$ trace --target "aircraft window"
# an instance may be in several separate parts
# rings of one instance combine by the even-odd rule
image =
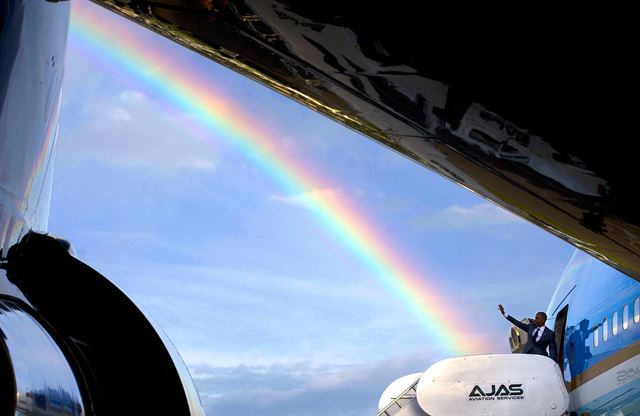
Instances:
[[[594,347],[598,347],[599,343],[599,325],[594,328],[593,342],[594,346]]]
[[[628,329],[629,323],[628,311],[629,309],[627,304],[626,303],[623,307],[622,314],[622,326],[623,330],[624,330]]]
[[[636,298],[634,302],[634,323],[639,323],[640,321],[640,298]]]
[[[612,316],[612,335],[615,336],[618,334],[618,313],[619,312],[615,311]]]
[[[602,334],[603,340],[605,343],[608,339],[608,335],[609,323],[607,318],[604,318],[604,320],[602,326]]]

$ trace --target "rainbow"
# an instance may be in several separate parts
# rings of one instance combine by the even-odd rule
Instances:
[[[290,195],[306,194],[306,205],[323,227],[366,267],[380,284],[414,315],[427,332],[429,345],[437,347],[445,355],[456,355],[483,352],[480,340],[471,338],[475,331],[458,316],[455,309],[457,305],[447,301],[436,289],[436,278],[426,278],[401,257],[377,230],[375,226],[347,196],[329,186],[326,182],[280,145],[275,135],[269,133],[262,125],[243,113],[242,108],[232,106],[231,101],[208,82],[206,88],[202,88],[206,81],[177,62],[172,62],[163,55],[156,42],[136,37],[131,24],[124,19],[106,19],[103,11],[87,2],[73,2],[70,32],[70,44],[84,51],[100,56],[106,64],[132,77],[181,110],[193,116],[216,137],[228,141],[253,161]]]
[[[563,272],[559,283],[568,278],[572,277],[583,269],[591,264],[593,257],[589,255],[585,252],[577,249],[574,252],[568,264]]]

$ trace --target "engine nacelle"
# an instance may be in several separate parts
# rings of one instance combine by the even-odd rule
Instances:
[[[186,366],[171,343],[135,303],[105,277],[70,254],[69,245],[54,237],[30,232],[8,250],[7,260],[0,264],[0,414],[41,415],[111,415],[138,414],[199,416],[205,414]]]
[[[36,318],[28,306],[17,300],[0,297],[0,414],[38,415],[51,414],[63,416],[82,416],[86,414],[84,402],[81,392],[81,387],[69,361],[54,338]]]

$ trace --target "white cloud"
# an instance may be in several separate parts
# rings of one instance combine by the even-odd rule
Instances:
[[[111,108],[108,113],[108,117],[115,122],[130,121],[132,120],[131,114],[121,107],[118,106]]]
[[[265,366],[243,365],[232,367],[192,366],[191,371],[207,412],[212,414],[291,415],[357,415],[372,414],[376,411],[379,398],[387,385],[397,378],[411,373],[424,371],[431,363],[427,354],[413,354],[362,365],[325,366],[318,367],[306,362],[287,364],[275,364]]]
[[[174,171],[178,169],[188,169],[196,171],[210,171],[216,168],[216,155],[212,139],[205,130],[187,115],[169,113],[159,104],[140,92],[132,90],[128,90],[115,95],[102,95],[96,92],[92,93],[82,101],[90,102],[84,105],[81,114],[69,130],[60,132],[60,142],[59,163],[74,163],[96,159],[111,165],[139,167],[150,167],[163,171]]]
[[[456,205],[451,206],[435,214],[425,218],[421,218],[416,220],[417,225],[423,228],[430,229],[459,229],[475,227],[488,227],[521,222],[524,220],[499,207],[489,203],[483,203],[467,207]]]
[[[131,103],[144,101],[148,101],[148,97],[144,94],[138,91],[130,90],[128,90],[121,93],[120,96],[121,101],[125,102],[126,103]]]
[[[314,209],[316,201],[322,201],[328,199],[333,199],[337,197],[337,191],[330,188],[324,189],[316,189],[306,192],[294,195],[287,196],[275,195],[268,196],[269,201],[291,205],[300,206],[309,209]]]

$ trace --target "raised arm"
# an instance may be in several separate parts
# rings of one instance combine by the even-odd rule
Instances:
[[[502,304],[499,304],[498,307],[499,310],[505,318],[519,328],[525,331],[528,331],[528,325],[517,320],[509,315],[507,315]]]
[[[522,322],[516,319],[509,315],[505,315],[505,318],[511,322],[513,324],[521,329],[525,331],[528,331],[529,325]]]

